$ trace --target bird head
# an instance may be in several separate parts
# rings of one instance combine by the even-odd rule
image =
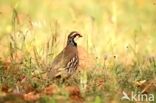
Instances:
[[[83,36],[79,33],[75,31],[74,31],[72,32],[68,35],[67,45],[77,46],[77,43],[75,42],[75,38],[78,38]]]

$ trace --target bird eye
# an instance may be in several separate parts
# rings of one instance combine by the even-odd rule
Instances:
[[[68,40],[70,38],[74,39],[77,38],[82,37],[78,32],[75,31],[71,32],[68,36]]]

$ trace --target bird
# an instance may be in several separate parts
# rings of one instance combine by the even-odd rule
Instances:
[[[61,78],[63,81],[67,79],[73,75],[76,71],[79,65],[79,59],[77,47],[77,43],[75,41],[76,38],[78,38],[82,37],[82,35],[76,31],[71,31],[73,32],[70,32],[68,36],[66,45],[64,49],[55,57],[52,63],[48,72],[48,77],[50,80],[58,78]]]

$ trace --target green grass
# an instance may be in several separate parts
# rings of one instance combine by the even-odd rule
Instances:
[[[117,2],[113,0],[104,0],[106,1],[98,0],[75,1],[69,0],[60,1],[54,0],[40,1],[34,0],[30,2],[29,0],[0,0],[0,50],[1,48],[0,57],[0,89],[1,87],[0,96],[1,96],[0,101],[5,100],[9,97],[3,98],[4,94],[17,93],[25,94],[34,91],[41,96],[34,102],[49,103],[62,103],[62,101],[67,103],[74,98],[78,98],[80,102],[84,101],[86,103],[115,103],[128,102],[126,101],[121,101],[122,91],[127,91],[128,93],[132,91],[137,92],[142,90],[136,86],[136,82],[144,80],[151,81],[156,79],[156,58],[155,54],[156,50],[155,45],[156,41],[155,37],[156,31],[156,21],[155,17],[156,7],[154,1],[142,0],[133,0],[129,1],[121,0]],[[78,72],[63,85],[58,82],[54,83],[48,80],[44,73],[52,62],[54,58],[63,48],[66,44],[66,38],[69,32],[74,30],[79,31],[84,37],[78,42],[78,46],[84,49],[87,56],[94,63],[92,63],[86,58],[79,62],[84,62],[85,65],[79,67],[80,72]],[[58,90],[56,93],[49,95],[43,93],[44,89],[50,84],[57,85]],[[69,85],[72,87],[76,86],[80,89],[81,95],[80,97],[79,94],[74,95],[70,95],[70,91],[66,90]],[[18,96],[10,96],[11,99],[18,99]],[[75,92],[75,89],[71,90]],[[153,90],[154,94],[155,90]]]

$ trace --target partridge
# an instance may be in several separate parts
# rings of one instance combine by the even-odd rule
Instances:
[[[75,42],[75,38],[78,37],[82,37],[78,32],[74,31],[72,32],[68,35],[66,47],[55,57],[53,63],[52,61],[52,66],[51,64],[50,69],[48,73],[48,78],[51,79],[59,78],[66,79],[70,77],[77,69],[79,64],[79,59],[77,47],[77,43]]]

